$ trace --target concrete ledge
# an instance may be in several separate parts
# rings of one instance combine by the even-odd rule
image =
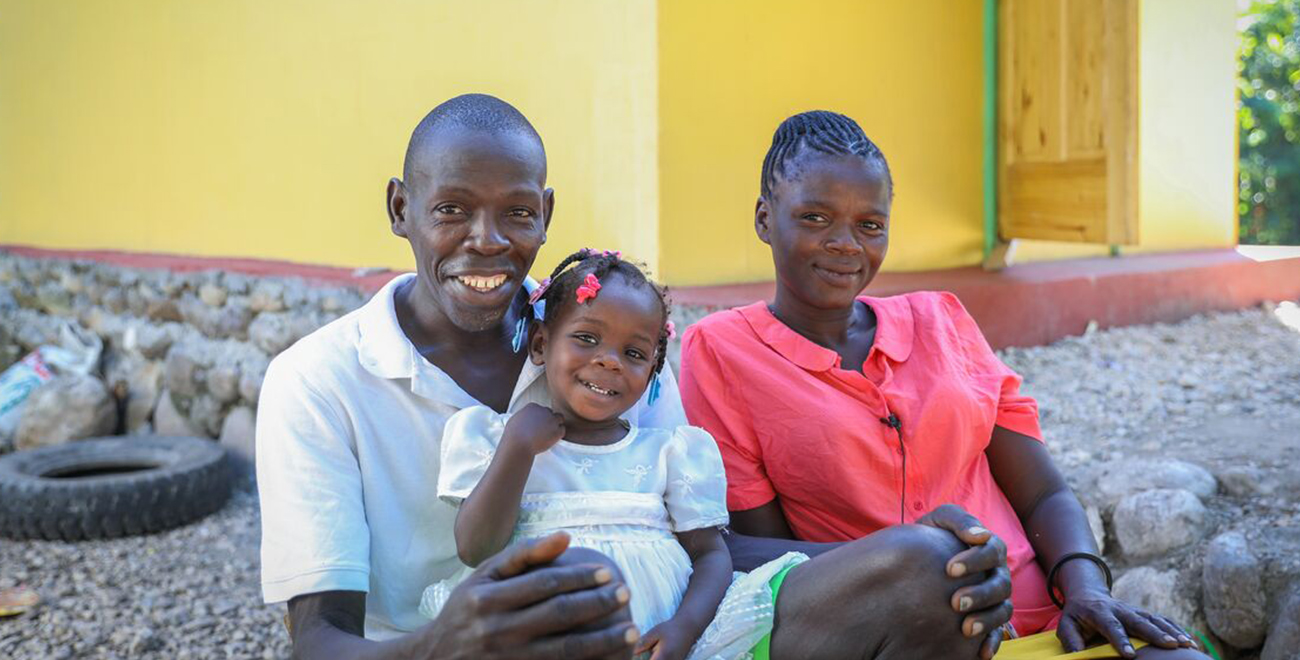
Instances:
[[[868,295],[884,296],[919,290],[949,290],[957,295],[973,315],[994,347],[1043,345],[1084,331],[1091,320],[1101,328],[1181,320],[1199,313],[1240,309],[1265,302],[1300,299],[1300,247],[1245,246],[1230,249],[1019,264],[998,272],[989,272],[977,267],[906,273],[881,273],[867,290]],[[772,297],[775,285],[766,282],[740,285],[674,288],[671,293],[676,304],[722,309]]]
[[[1042,345],[1083,331],[1092,320],[1101,328],[1157,322],[1175,322],[1199,313],[1239,309],[1270,301],[1300,299],[1300,247],[1243,246],[1229,249],[1031,263],[991,273],[976,267],[905,273],[881,273],[866,292],[881,297],[915,290],[945,290],[955,292],[971,312],[994,347]],[[376,290],[398,273],[382,269],[356,269],[265,260],[108,251],[61,250],[5,245],[0,250],[27,257],[81,259],[139,268],[161,268],[185,272],[217,269],[256,275],[300,277],[308,281]],[[772,282],[733,285],[672,288],[673,303],[701,311],[728,308],[771,297],[775,288]]]

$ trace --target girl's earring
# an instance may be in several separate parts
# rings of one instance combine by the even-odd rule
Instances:
[[[517,322],[515,332],[512,339],[512,348],[515,353],[520,353],[525,343],[527,333],[528,321],[526,312]]]
[[[654,404],[660,394],[660,380],[658,374],[653,376],[650,384],[648,401],[650,405]]]

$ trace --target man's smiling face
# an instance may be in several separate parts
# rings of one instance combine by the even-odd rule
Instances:
[[[553,192],[545,187],[546,161],[540,142],[521,132],[491,132],[451,126],[440,129],[424,141],[405,182],[390,182],[389,205],[393,232],[409,241],[417,263],[419,298],[430,300],[458,327],[471,333],[486,330],[501,322],[544,242],[553,206]]]

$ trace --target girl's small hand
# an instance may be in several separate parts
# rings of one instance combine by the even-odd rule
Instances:
[[[1085,640],[1095,635],[1101,636],[1127,658],[1135,658],[1137,653],[1127,638],[1134,637],[1161,648],[1196,647],[1190,635],[1167,618],[1140,610],[1114,598],[1104,591],[1091,591],[1068,598],[1057,629],[1057,635],[1067,653],[1085,649]]]
[[[689,653],[698,635],[693,634],[677,621],[670,619],[652,628],[649,632],[643,635],[634,652],[636,658],[647,658],[651,660],[684,660]]]
[[[511,417],[504,430],[502,442],[518,443],[534,455],[541,454],[556,444],[566,434],[562,416],[548,408],[535,403],[530,403]]]

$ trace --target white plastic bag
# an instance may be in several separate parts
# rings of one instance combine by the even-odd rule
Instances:
[[[0,374],[0,448],[11,444],[26,401],[33,390],[58,375],[88,374],[97,366],[102,349],[102,342],[97,336],[69,323],[65,323],[60,331],[61,341],[60,346],[46,345],[38,348]]]

